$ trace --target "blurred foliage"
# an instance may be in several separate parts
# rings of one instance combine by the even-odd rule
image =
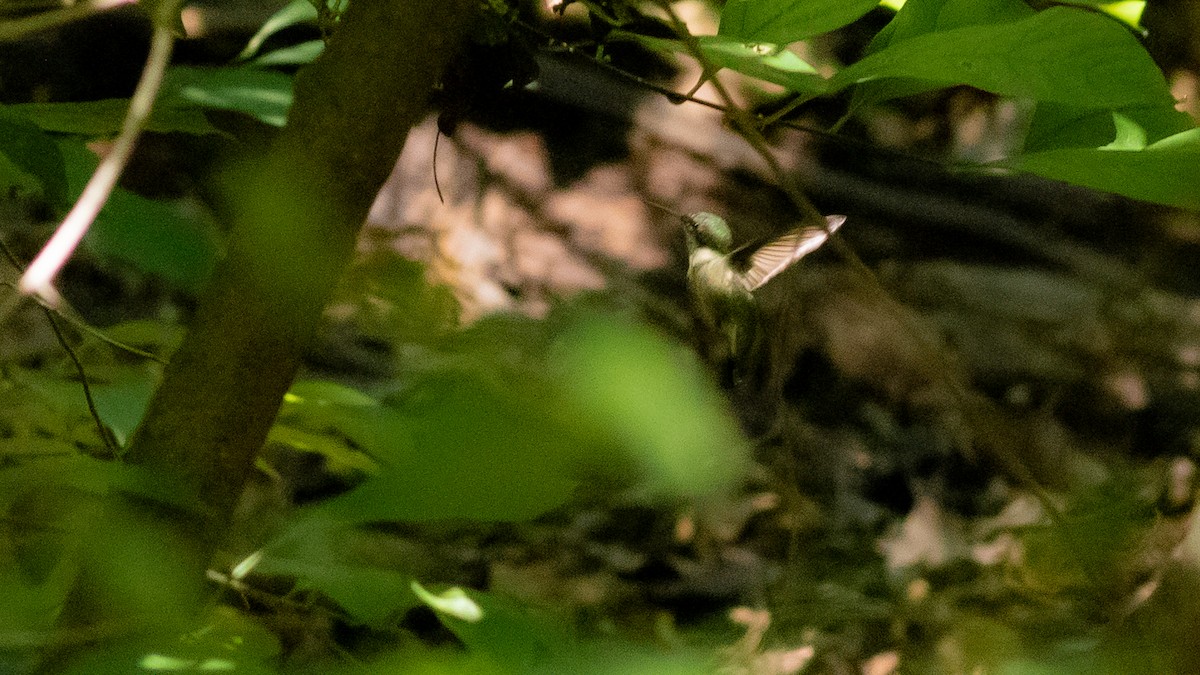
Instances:
[[[5,364],[0,387],[0,593],[0,670],[27,669],[34,648],[77,638],[54,632],[54,621],[75,573],[85,537],[98,540],[107,601],[130,617],[129,636],[85,657],[67,672],[276,672],[299,628],[264,625],[296,615],[300,624],[318,615],[354,628],[393,634],[417,608],[436,612],[455,648],[410,644],[345,672],[499,672],[690,673],[714,669],[721,660],[705,637],[663,649],[669,629],[640,642],[578,634],[570,623],[497,594],[421,586],[429,565],[400,557],[389,565],[362,554],[377,528],[398,523],[526,523],[612,491],[649,507],[720,503],[752,481],[751,449],[712,379],[691,350],[651,328],[604,293],[561,302],[544,320],[495,315],[459,331],[457,308],[447,289],[428,286],[421,265],[368,255],[347,273],[340,298],[352,302],[357,332],[403,351],[403,370],[384,385],[361,389],[325,379],[303,378],[290,391],[267,445],[315,460],[340,481],[333,493],[272,515],[267,535],[216,581],[253,612],[216,604],[190,622],[186,603],[195,591],[179,574],[174,541],[143,514],[100,511],[100,499],[111,490],[153,496],[186,510],[190,501],[168,476],[148,476],[109,460],[69,362],[50,356],[33,365]],[[1071,495],[1061,523],[1037,511],[970,528],[943,515],[905,522],[896,537],[913,557],[895,565],[863,542],[877,520],[859,503],[829,509],[849,524],[839,538],[812,544],[795,522],[770,534],[812,546],[775,586],[782,646],[747,639],[751,660],[785,648],[818,646],[825,654],[908,648],[904,656],[917,672],[1130,672],[1129,664],[1152,663],[1162,672],[1191,663],[1167,640],[1146,644],[1136,629],[1161,632],[1173,613],[1153,604],[1116,629],[1101,628],[1115,611],[1092,596],[1123,595],[1147,573],[1134,564],[1161,512],[1122,475]],[[1198,208],[1200,136],[1173,102],[1162,75],[1128,28],[1093,12],[1059,5],[1039,12],[1016,0],[908,0],[859,59],[837,71],[816,67],[786,46],[852,23],[875,8],[872,1],[731,0],[724,5],[718,35],[699,37],[698,50],[709,64],[781,86],[802,98],[850,94],[849,116],[903,95],[963,85],[1032,103],[1025,151],[994,164],[1167,204]],[[278,11],[229,67],[173,67],[147,131],[219,136],[211,111],[233,112],[275,127],[287,122],[292,76],[273,67],[305,64],[321,53],[321,41],[263,50],[273,36],[320,13],[300,0]],[[120,127],[125,101],[28,103],[0,108],[0,189],[8,200],[42,202],[56,217],[66,211],[97,163],[88,142],[105,141]],[[88,238],[97,258],[122,260],[191,294],[201,290],[222,252],[214,218],[179,202],[149,199],[118,187]],[[88,337],[78,339],[101,423],[122,443],[132,433],[160,374],[160,367]],[[633,40],[670,57],[691,52],[683,42],[637,31],[646,15],[629,2],[584,2],[612,40]],[[166,357],[178,342],[179,325],[144,319],[108,328],[110,337]],[[1186,571],[1166,576],[1157,602],[1185,606],[1196,581]],[[491,28],[513,25],[512,7],[493,1]],[[257,467],[265,482],[284,473],[268,452]],[[281,579],[286,590],[268,593],[255,584]],[[323,29],[337,28],[326,4]]]
[[[1164,76],[1129,29],[1112,18],[1081,8],[1057,5],[1037,12],[1020,0],[915,0],[906,2],[871,42],[864,57],[829,76],[816,75],[817,70],[786,49],[790,43],[848,24],[869,11],[874,3],[817,2],[795,3],[788,0],[725,3],[717,36],[701,36],[697,45],[709,65],[729,69],[785,87],[797,103],[850,90],[850,117],[889,100],[937,89],[963,85],[1033,103],[1039,142],[1024,152],[993,162],[993,166],[1030,172],[1140,199],[1193,209],[1200,207],[1192,186],[1200,182],[1197,171],[1200,142],[1187,115],[1177,110]],[[660,53],[689,53],[680,43],[623,30],[612,37],[635,40]],[[1141,141],[1114,147],[1131,124],[1137,128]]]

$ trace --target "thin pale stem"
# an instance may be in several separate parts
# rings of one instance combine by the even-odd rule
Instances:
[[[53,306],[59,306],[61,298],[53,286],[53,279],[73,253],[108,199],[131,156],[138,137],[146,123],[161,86],[174,42],[174,36],[168,27],[156,24],[143,73],[132,98],[121,130],[108,154],[104,157],[73,207],[55,233],[22,276],[19,285],[20,293],[27,295],[37,295]]]

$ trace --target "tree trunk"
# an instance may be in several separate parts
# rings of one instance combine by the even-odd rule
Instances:
[[[147,468],[165,494],[177,495],[178,512],[155,502],[150,509],[171,533],[156,547],[176,560],[178,570],[195,582],[175,600],[196,596],[205,568],[237,502],[331,292],[352,255],[358,231],[378,190],[391,171],[410,128],[426,114],[429,94],[460,40],[472,0],[353,0],[321,57],[298,74],[290,119],[263,161],[233,171],[235,210],[227,254],[202,299],[193,325],[171,362],[129,447],[128,462]],[[91,551],[59,623],[94,626],[126,619],[105,605],[125,590],[112,586],[110,569],[93,565]],[[108,509],[109,515],[127,510],[127,504]]]

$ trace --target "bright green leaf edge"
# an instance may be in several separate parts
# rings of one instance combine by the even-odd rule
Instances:
[[[1200,129],[1193,129],[1155,143],[1141,150],[1131,150],[1099,148],[1092,149],[1070,148],[1031,153],[998,162],[993,165],[1035,174],[1133,198],[1193,210],[1200,210]]]

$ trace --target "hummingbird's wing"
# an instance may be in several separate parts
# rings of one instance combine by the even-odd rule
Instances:
[[[748,290],[752,291],[760,287],[794,263],[819,248],[828,238],[830,234],[838,229],[846,221],[846,216],[838,215],[826,216],[828,228],[810,227],[797,228],[771,241],[750,253],[748,259],[743,263],[744,269],[743,276]],[[735,256],[741,251],[735,251]]]

